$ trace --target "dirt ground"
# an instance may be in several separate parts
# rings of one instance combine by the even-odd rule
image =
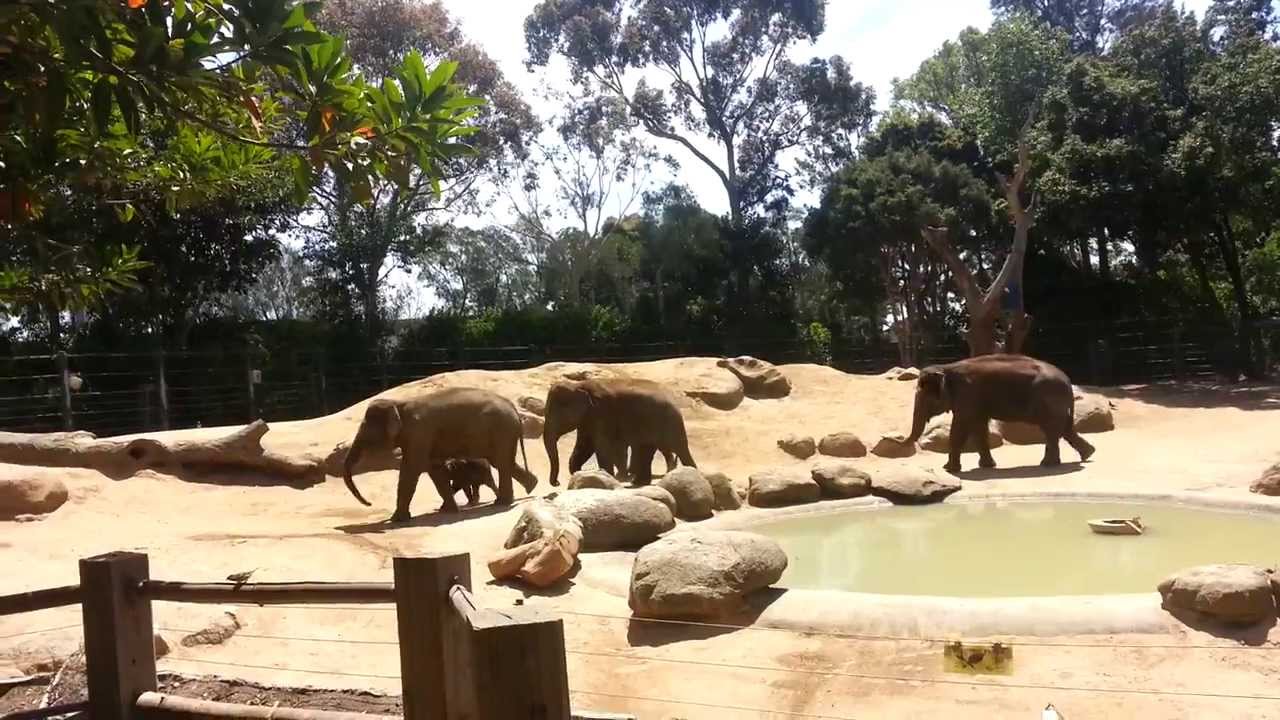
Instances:
[[[1165,635],[1040,638],[1017,648],[1012,676],[974,677],[943,673],[940,646],[914,641],[860,640],[759,628],[713,629],[630,621],[626,600],[580,576],[564,589],[534,596],[489,582],[484,562],[500,547],[520,508],[498,510],[486,504],[451,517],[434,513],[440,501],[424,476],[415,499],[413,522],[393,527],[383,523],[394,505],[394,472],[368,473],[356,479],[374,507],[359,506],[336,477],[303,489],[256,477],[175,477],[148,471],[118,482],[91,471],[0,466],[0,473],[54,473],[67,481],[73,499],[40,522],[0,524],[0,594],[77,582],[77,558],[113,550],[146,551],[154,579],[222,582],[228,574],[253,569],[253,581],[391,581],[391,556],[428,550],[470,551],[479,602],[497,608],[520,600],[564,614],[575,707],[634,713],[641,718],[1033,718],[1050,701],[1068,718],[1280,718],[1280,700],[1220,697],[1228,695],[1280,698],[1280,630],[1260,645],[1245,646],[1188,629]],[[1043,447],[1004,446],[993,452],[1002,469],[966,483],[997,491],[1070,490],[1192,491],[1223,497],[1250,497],[1247,485],[1280,456],[1280,388],[1181,384],[1109,389],[1118,429],[1087,437],[1099,448],[1092,462],[1049,474],[1037,466]],[[219,607],[155,603],[156,624],[173,651],[159,662],[160,669],[271,685],[399,694],[394,614],[389,607]],[[808,365],[784,366],[795,389],[785,400],[745,400],[733,411],[720,411],[685,397],[692,451],[701,468],[724,472],[741,484],[756,469],[813,463],[793,459],[775,446],[782,434],[854,431],[870,445],[883,433],[908,430],[913,384]],[[628,365],[553,364],[525,371],[451,373],[396,388],[391,395],[450,385],[485,386],[509,397],[544,396],[549,384],[566,372],[592,367],[661,381],[680,391],[723,387],[728,377],[711,359],[690,358]],[[0,663],[29,672],[54,672],[79,645],[78,607],[0,618]],[[325,456],[337,442],[350,439],[364,409],[361,404],[327,417],[273,425],[263,444],[277,451]],[[243,628],[224,645],[187,648],[177,642],[187,631],[202,628],[225,610],[234,612]],[[531,470],[543,479],[549,468],[539,440],[525,441]],[[867,459],[865,463],[917,463],[941,469],[943,455],[925,453],[906,460]],[[227,432],[207,428],[172,434],[190,437]],[[572,435],[561,441],[561,456],[567,459]],[[965,468],[976,467],[976,456],[966,455]],[[599,560],[583,555],[584,569]],[[551,491],[544,480],[534,494]],[[1064,461],[1076,457],[1064,444]],[[321,693],[311,701],[330,706]]]

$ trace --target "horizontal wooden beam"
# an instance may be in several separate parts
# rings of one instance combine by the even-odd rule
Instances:
[[[136,705],[139,717],[146,718],[184,720],[202,719],[217,720],[241,719],[248,720],[401,720],[400,716],[379,715],[351,712],[341,712],[272,706],[256,706],[200,700],[154,692],[145,692],[138,699]]]
[[[3,715],[4,720],[42,720],[46,718],[89,711],[89,701],[54,705],[13,712]]]
[[[81,600],[80,585],[71,585],[0,596],[0,616],[10,615],[79,604]]]
[[[152,600],[197,603],[298,604],[334,604],[345,603],[370,604],[394,602],[394,585],[390,583],[326,583],[308,582],[286,583],[194,583],[152,580],[142,586],[143,595]]]

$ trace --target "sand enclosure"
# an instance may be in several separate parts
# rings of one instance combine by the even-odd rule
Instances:
[[[564,613],[575,706],[635,713],[642,718],[783,717],[787,712],[830,717],[1033,717],[1050,701],[1069,717],[1280,717],[1280,702],[1197,696],[1197,692],[1274,697],[1280,633],[1251,648],[1170,622],[1157,634],[1057,637],[1018,648],[1013,677],[975,678],[942,673],[941,647],[919,641],[859,639],[756,628],[723,630],[631,622],[625,596],[610,582],[593,582],[620,554],[582,554],[582,570],[567,588],[526,598],[527,603]],[[38,522],[0,524],[0,594],[75,583],[78,558],[115,549],[146,551],[155,579],[223,581],[228,574],[254,570],[253,581],[390,581],[392,555],[430,550],[470,551],[478,599],[489,606],[508,605],[526,596],[518,589],[488,584],[484,563],[501,545],[521,506],[497,511],[486,503],[452,517],[435,513],[440,501],[427,477],[420,482],[412,522],[393,527],[382,524],[394,505],[395,471],[366,473],[356,479],[373,508],[360,506],[334,476],[310,487],[276,484],[261,477],[214,475],[179,478],[148,470],[119,481],[93,471],[0,466],[5,475],[55,474],[72,490],[68,504]],[[1091,491],[1190,492],[1223,498],[1252,498],[1247,485],[1278,457],[1275,440],[1280,434],[1280,391],[1271,387],[1215,388],[1182,385],[1104,390],[1115,404],[1116,431],[1087,436],[1099,449],[1090,463],[1047,474],[1037,467],[1043,447],[1006,445],[993,451],[1000,469],[963,484],[977,492]],[[452,385],[480,386],[512,398],[544,396],[550,383],[568,373],[621,373],[660,381],[680,392],[694,456],[702,469],[723,472],[744,486],[749,473],[770,467],[811,465],[819,459],[797,460],[776,447],[782,435],[854,432],[871,445],[881,434],[909,429],[913,384],[808,365],[783,366],[794,390],[778,401],[745,399],[731,410],[716,409],[705,401],[731,391],[734,378],[711,359],[688,358],[627,365],[553,364],[523,371],[449,373],[391,389],[388,397]],[[224,644],[183,647],[177,640],[221,615],[223,608],[156,603],[156,619],[173,652],[159,662],[162,669],[283,684],[399,692],[394,615],[388,608],[234,607],[241,630]],[[0,665],[30,666],[53,662],[79,645],[78,629],[11,636],[79,623],[79,609],[68,608],[0,619]],[[262,444],[277,453],[324,458],[338,442],[351,440],[364,403],[326,417],[272,425]],[[860,464],[907,463],[940,468],[946,456],[927,452],[902,460],[867,457]],[[531,471],[545,479],[549,467],[539,439],[525,441]],[[688,701],[723,707],[767,708],[782,715],[625,699],[618,696]],[[182,438],[213,437],[228,430],[207,428],[166,434]],[[1172,693],[1082,692],[1083,687]],[[561,439],[561,457],[567,459],[574,436]],[[969,683],[1002,683],[1016,687],[993,688]],[[977,465],[972,454],[964,456],[967,471]],[[552,491],[543,479],[534,494]],[[1076,458],[1064,445],[1064,461]]]

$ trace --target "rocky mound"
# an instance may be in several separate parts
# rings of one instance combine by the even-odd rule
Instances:
[[[790,380],[775,366],[767,362],[748,356],[735,357],[717,361],[717,366],[729,370],[740,382],[747,397],[754,399],[777,399],[786,397],[791,393],[792,387]]]
[[[725,618],[741,610],[748,595],[778,581],[787,567],[787,557],[775,540],[755,534],[732,531],[692,531],[673,534],[643,548],[636,556],[632,569],[628,602],[634,613],[642,617],[670,619],[711,620]]]
[[[1271,573],[1263,569],[1247,565],[1233,564],[1218,564],[1194,567],[1179,572],[1167,578],[1158,585],[1164,607],[1172,611],[1190,611],[1209,618],[1229,624],[1249,625],[1273,618],[1276,614],[1276,592]]]
[[[583,530],[582,551],[597,551],[633,549],[651,542],[661,534],[675,528],[675,520],[669,508],[661,502],[635,493],[596,489],[567,490],[554,499],[555,504],[576,518],[581,523]]]

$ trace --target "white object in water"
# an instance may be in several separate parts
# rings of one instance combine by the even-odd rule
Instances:
[[[1139,516],[1131,519],[1096,519],[1087,521],[1091,530],[1098,534],[1121,535],[1141,535],[1145,529]]]

